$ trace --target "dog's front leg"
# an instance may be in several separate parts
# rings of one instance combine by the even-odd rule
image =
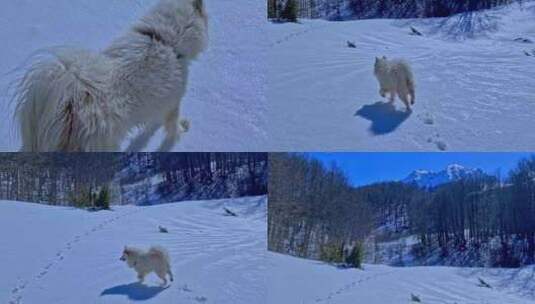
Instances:
[[[190,126],[189,121],[185,120],[179,120],[180,115],[178,107],[168,113],[166,117],[164,126],[166,132],[166,136],[159,149],[160,152],[167,152],[171,151],[176,144],[179,139],[181,133],[187,132]]]
[[[144,127],[141,134],[140,134],[135,138],[132,141],[127,149],[127,152],[139,152],[143,150],[146,146],[151,138],[161,126],[161,124],[151,124],[151,125]]]

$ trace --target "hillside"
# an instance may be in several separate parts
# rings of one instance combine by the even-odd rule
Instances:
[[[381,265],[364,265],[364,270],[350,269],[341,269],[328,264],[272,253],[267,254],[267,264],[270,270],[268,277],[268,303],[287,304],[310,304],[314,303],[351,304],[357,303],[374,304],[414,303],[411,299],[411,294],[417,296],[422,303],[435,304],[455,303],[460,304],[527,304],[535,301],[535,284],[532,279],[534,268],[528,267],[517,270],[495,269],[466,269],[451,267],[392,267]],[[493,288],[480,287],[479,277]]]
[[[111,211],[91,212],[65,207],[56,207],[18,202],[0,201],[0,246],[4,249],[0,253],[0,267],[4,270],[0,280],[0,302],[13,304],[32,303],[53,303],[57,304],[86,303],[131,303],[138,300],[147,303],[210,303],[233,304],[266,303],[265,275],[266,221],[266,197],[251,197],[242,199],[211,201],[193,201],[147,207],[117,206]],[[169,250],[175,281],[166,288],[161,287],[159,279],[152,274],[148,276],[144,286],[136,283],[136,273],[119,260],[125,244],[145,248],[154,245],[161,245]],[[232,210],[237,216],[226,216],[223,207]],[[170,233],[158,233],[158,225],[166,227]]]

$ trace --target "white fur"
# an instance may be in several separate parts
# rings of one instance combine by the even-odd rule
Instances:
[[[380,58],[376,58],[375,65],[375,75],[378,80],[380,85],[380,89],[379,94],[385,98],[388,92],[390,95],[390,102],[394,102],[396,95],[403,101],[409,111],[411,110],[411,104],[415,105],[415,82],[413,74],[408,63],[402,60],[389,60],[385,57]]]
[[[163,125],[167,134],[160,147],[160,151],[169,151],[177,142],[181,133],[189,130],[189,121],[180,119],[180,102],[186,91],[189,65],[207,46],[207,17],[202,0],[162,0],[153,9],[126,33],[105,50],[99,53],[82,50],[62,48],[51,49],[35,61],[20,83],[16,95],[17,109],[16,114],[19,120],[23,145],[21,151],[36,152],[63,151],[72,152],[118,151],[121,143],[132,129],[138,127],[143,129],[130,145],[128,151],[141,151],[151,137]]]
[[[142,284],[145,277],[152,272],[155,272],[157,276],[163,280],[163,285],[167,285],[167,275],[169,275],[171,281],[173,281],[173,275],[171,271],[170,260],[168,253],[164,248],[157,246],[153,246],[146,252],[140,249],[126,246],[120,259],[120,260],[125,261],[129,267],[134,269],[137,273],[137,277]]]

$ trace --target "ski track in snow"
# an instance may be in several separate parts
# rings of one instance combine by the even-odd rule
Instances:
[[[531,37],[535,31],[534,17],[526,10],[519,13],[512,9],[507,11],[497,33],[460,41],[451,40],[437,34],[420,37],[409,35],[409,27],[415,23],[421,31],[440,21],[427,20],[419,21],[366,20],[339,22],[308,20],[298,24],[271,24],[271,42],[269,84],[271,150],[282,151],[290,149],[299,151],[318,150],[414,151],[519,150],[532,148],[535,137],[527,130],[534,128],[532,116],[535,111],[535,93],[531,72],[535,67],[535,61],[521,53],[526,46],[511,40],[516,37]],[[412,113],[407,113],[398,98],[392,106],[379,96],[377,82],[373,74],[374,57],[383,56],[407,59],[413,68],[416,78],[416,103]],[[356,48],[347,48],[346,41],[356,42]]]

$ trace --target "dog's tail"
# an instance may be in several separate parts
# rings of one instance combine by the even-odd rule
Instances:
[[[99,132],[104,122],[102,118],[103,94],[105,82],[105,76],[110,69],[104,57],[81,50],[76,50],[61,48],[56,48],[44,52],[37,57],[19,83],[14,98],[16,105],[15,115],[19,122],[23,145],[21,151],[81,151],[91,133]]]

